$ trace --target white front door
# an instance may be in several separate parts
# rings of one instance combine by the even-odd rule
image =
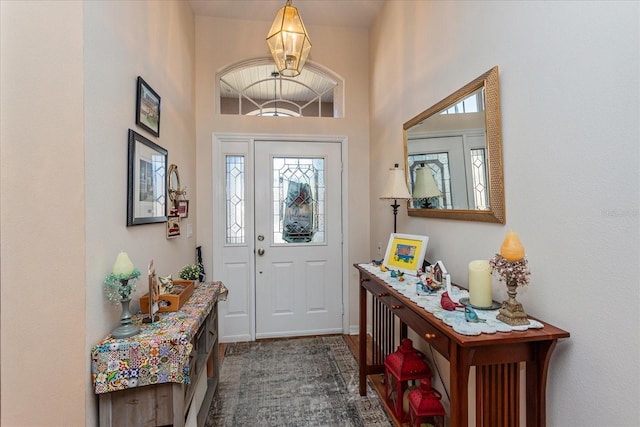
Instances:
[[[312,143],[255,141],[255,236],[256,338],[334,333],[342,331],[341,209],[341,149],[338,143]]]
[[[214,280],[222,280],[229,289],[229,299],[220,303],[219,329],[221,342],[241,341],[259,338],[338,333],[343,332],[342,236],[341,141],[329,142],[261,140],[239,137],[219,138],[214,154],[215,209],[214,214]]]

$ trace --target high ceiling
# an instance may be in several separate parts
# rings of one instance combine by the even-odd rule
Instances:
[[[293,0],[291,5],[297,7],[306,27],[316,25],[324,26],[350,27],[369,28],[385,0]],[[272,22],[277,11],[286,4],[286,0],[188,0],[195,14],[224,18],[250,20]]]
[[[292,5],[297,7],[306,27],[318,26],[369,28],[383,4],[385,0],[293,0]],[[273,21],[278,10],[286,4],[286,0],[188,0],[195,14],[222,18],[259,21],[265,21],[265,33]],[[304,84],[318,93],[324,93],[327,87],[331,82],[305,69],[295,80],[302,85],[294,85],[283,82],[282,98],[296,101],[309,100],[310,92],[304,89]],[[227,76],[228,83],[237,91],[247,88],[250,84],[270,77],[276,66],[263,65],[238,70]],[[273,87],[269,84],[260,84],[252,87],[247,96],[256,99],[268,99],[274,96]],[[221,97],[233,96],[233,94],[222,91]],[[329,94],[322,98],[330,102],[333,97]]]

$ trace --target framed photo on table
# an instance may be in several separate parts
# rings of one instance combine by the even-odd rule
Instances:
[[[166,196],[167,150],[152,142],[143,136],[130,129],[128,136],[128,174],[127,207],[127,226],[131,226],[152,223],[159,223],[167,221],[166,211],[167,207]]]
[[[428,236],[413,235],[409,234],[391,233],[383,262],[387,268],[398,270],[411,275],[416,275],[418,269],[422,267],[423,262],[426,252],[428,241]]]
[[[159,138],[160,122],[160,117],[161,97],[138,75],[137,82],[136,118],[136,125],[140,126],[155,136]]]

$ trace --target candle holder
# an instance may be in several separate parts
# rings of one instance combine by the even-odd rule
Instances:
[[[140,327],[132,322],[132,315],[129,309],[130,298],[131,294],[135,289],[135,285],[134,281],[140,277],[140,270],[134,269],[132,273],[126,274],[117,274],[111,273],[105,280],[105,291],[109,300],[120,303],[122,307],[122,313],[120,319],[120,326],[112,332],[112,337],[117,338],[127,338],[135,335],[140,332]]]
[[[490,261],[490,265],[493,271],[497,272],[500,277],[500,281],[504,281],[507,287],[507,291],[508,299],[503,302],[496,319],[512,326],[519,326],[528,325],[529,321],[521,303],[516,300],[518,286],[528,285],[529,281],[530,273],[527,260],[523,258],[517,261],[509,261],[498,253]]]

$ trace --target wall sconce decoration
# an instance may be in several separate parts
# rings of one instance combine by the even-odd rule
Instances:
[[[416,169],[416,179],[412,195],[412,199],[418,199],[421,208],[433,208],[438,206],[432,206],[429,199],[442,196],[442,193],[438,187],[433,176],[430,168],[423,163],[422,163],[420,168]]]
[[[393,208],[394,220],[394,225],[393,232],[396,233],[397,223],[397,213],[399,205],[396,200],[410,200],[412,197],[408,190],[406,182],[406,178],[404,174],[404,170],[399,168],[397,162],[393,168],[389,169],[389,175],[383,192],[379,199],[393,199],[395,204],[389,205]]]
[[[133,336],[140,332],[140,327],[132,323],[132,315],[129,310],[129,306],[131,293],[135,291],[135,282],[140,276],[140,272],[133,264],[129,258],[127,253],[121,251],[118,255],[112,271],[105,280],[105,292],[108,299],[115,302],[119,302],[122,306],[122,312],[120,320],[121,325],[112,332],[113,338],[125,338]]]
[[[499,313],[495,318],[511,326],[518,326],[527,325],[530,323],[521,303],[516,301],[517,287],[529,284],[530,278],[530,272],[528,268],[528,262],[525,256],[525,251],[516,232],[508,232],[502,245],[500,254],[496,254],[490,261],[490,265],[493,271],[500,275],[500,280],[505,282],[507,287],[508,300],[502,302],[502,306]]]
[[[286,77],[295,77],[299,75],[302,70],[311,49],[311,43],[307,32],[301,17],[298,12],[297,8],[292,6],[292,0],[287,0],[286,5],[279,10],[268,33],[266,40],[278,70],[280,74]]]

